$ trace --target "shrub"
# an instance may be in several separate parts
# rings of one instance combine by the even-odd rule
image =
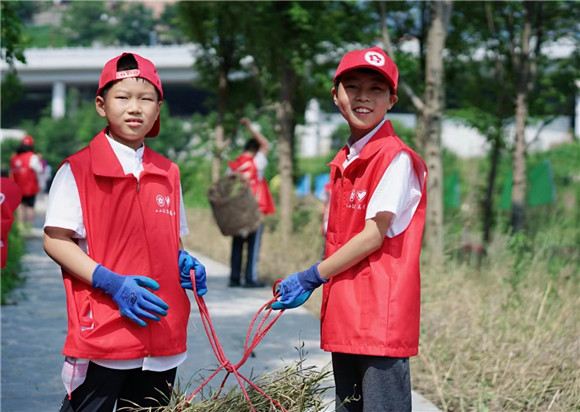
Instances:
[[[7,303],[9,294],[18,286],[24,282],[24,278],[20,276],[21,270],[21,265],[20,261],[25,252],[24,241],[18,225],[14,224],[9,232],[8,243],[8,252],[6,266],[1,272],[1,284],[0,303],[3,305]]]

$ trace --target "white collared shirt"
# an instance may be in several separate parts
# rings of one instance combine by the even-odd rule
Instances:
[[[413,167],[410,155],[402,150],[393,159],[383,175],[368,204],[365,219],[372,219],[380,212],[390,212],[394,214],[390,225],[385,236],[392,238],[403,232],[409,224],[418,206],[421,196],[421,190],[422,186]],[[343,165],[345,169],[356,159],[360,156],[362,149],[382,126],[385,119],[368,134],[354,143],[348,142],[349,152]]]

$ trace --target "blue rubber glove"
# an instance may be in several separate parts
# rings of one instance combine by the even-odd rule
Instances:
[[[195,279],[197,294],[198,296],[202,296],[207,293],[206,278],[206,271],[205,266],[187,252],[181,249],[179,252],[178,258],[180,273],[180,280],[182,288],[193,290],[190,274],[190,270],[193,269],[195,273]]]
[[[318,263],[316,263],[307,270],[293,274],[280,282],[280,299],[272,304],[272,309],[276,310],[285,309],[289,309],[297,307],[303,304],[310,296],[314,290],[322,284],[329,281],[322,279],[318,271]]]
[[[170,307],[167,304],[148,289],[159,290],[159,284],[154,280],[148,277],[142,276],[124,276],[113,272],[100,264],[98,264],[93,273],[92,282],[92,286],[101,290],[110,295],[115,303],[119,306],[121,315],[126,316],[141,326],[146,327],[146,322],[140,318],[149,319],[159,321],[161,316],[167,316],[166,310]]]

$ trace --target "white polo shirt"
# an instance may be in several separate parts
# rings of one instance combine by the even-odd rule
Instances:
[[[384,173],[368,204],[365,219],[372,219],[380,212],[390,212],[394,215],[385,236],[392,238],[403,232],[409,224],[418,206],[421,196],[422,185],[412,165],[411,159],[408,153],[401,151],[394,158]],[[345,169],[359,156],[363,148],[381,127],[385,121],[385,119],[364,137],[353,143],[347,142],[349,153],[343,165]],[[422,182],[426,176],[422,176]]]

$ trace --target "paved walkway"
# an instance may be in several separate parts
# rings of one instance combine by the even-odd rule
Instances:
[[[42,250],[42,229],[36,228],[26,242],[26,254],[23,260],[23,274],[27,279],[25,285],[14,293],[14,304],[1,307],[1,412],[37,412],[58,410],[64,391],[60,376],[63,358],[61,351],[67,329],[64,291],[59,268]],[[205,298],[216,332],[226,355],[233,364],[241,358],[249,323],[259,307],[271,297],[270,288],[258,289],[226,288],[229,270],[227,266],[201,256],[196,256],[206,265],[208,276],[208,292]],[[300,360],[297,349],[302,343],[307,354],[305,364],[322,368],[330,362],[329,354],[319,349],[319,320],[301,307],[284,313],[261,342],[241,370],[245,376],[257,376]],[[192,296],[192,309],[188,331],[188,360],[178,368],[178,377],[183,385],[190,384],[189,394],[200,384],[199,373],[208,376],[208,370],[216,367],[217,363],[200,319],[198,308]],[[413,393],[413,412],[435,412],[439,410],[419,394]],[[212,388],[216,388],[222,382],[219,374],[212,382]],[[328,410],[334,410],[332,399],[333,391],[328,392],[329,405]],[[233,385],[236,381],[230,376],[229,381]]]

